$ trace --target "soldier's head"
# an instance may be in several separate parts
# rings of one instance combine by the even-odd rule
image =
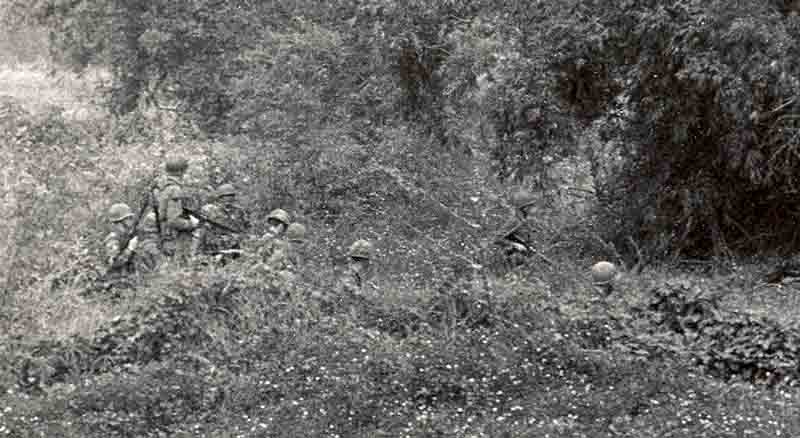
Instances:
[[[365,240],[361,239],[356,241],[349,247],[348,252],[349,266],[358,272],[362,272],[368,269],[371,264],[373,256],[373,248],[371,243]]]
[[[289,242],[293,244],[299,245],[303,245],[306,240],[306,230],[305,226],[299,223],[291,223],[286,230],[286,237]]]
[[[591,269],[592,282],[596,286],[606,288],[611,287],[618,274],[616,266],[612,263],[606,261],[602,261],[593,265]]]
[[[188,162],[185,158],[177,156],[173,156],[168,158],[165,164],[165,170],[168,175],[171,176],[180,178],[184,176],[188,167]]]
[[[111,206],[108,212],[108,218],[114,227],[119,229],[128,230],[133,225],[134,219],[134,215],[130,207],[124,203],[116,203]]]
[[[217,198],[223,201],[229,201],[235,199],[237,192],[236,188],[231,184],[227,183],[223,184],[217,188],[216,193]]]
[[[535,209],[535,204],[537,200],[533,193],[524,189],[522,189],[511,195],[511,202],[518,213],[525,217],[528,217],[532,215]]]
[[[290,222],[290,218],[288,213],[282,209],[275,209],[267,216],[268,233],[274,236],[282,235],[286,230]]]
[[[142,218],[140,227],[143,232],[148,233],[158,233],[158,227],[155,212],[151,212],[150,212]]]

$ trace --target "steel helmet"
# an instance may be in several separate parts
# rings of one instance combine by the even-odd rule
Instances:
[[[602,261],[593,265],[591,269],[592,280],[594,284],[599,286],[608,284],[613,281],[617,272],[616,266],[612,263],[606,261]]]
[[[237,190],[235,188],[232,184],[227,183],[222,185],[217,189],[217,193],[216,193],[218,197],[229,196],[234,196],[237,194]]]
[[[184,157],[171,157],[166,161],[165,168],[166,172],[172,174],[181,174],[185,172],[188,168],[188,162]]]
[[[275,209],[268,215],[267,220],[273,219],[278,221],[288,226],[290,220],[289,214],[285,210],[281,209]]]
[[[108,216],[110,221],[115,223],[122,221],[127,218],[134,216],[134,215],[131,209],[127,204],[123,203],[118,203],[111,206],[108,212]]]
[[[525,189],[522,189],[512,194],[511,198],[511,202],[514,207],[518,209],[521,209],[530,205],[534,204],[537,200],[533,193]]]
[[[354,258],[371,259],[372,255],[373,247],[371,243],[365,240],[357,240],[349,247],[348,256]]]
[[[293,223],[288,226],[286,233],[287,240],[301,242],[305,241],[306,234],[306,230],[305,226],[299,223]]]

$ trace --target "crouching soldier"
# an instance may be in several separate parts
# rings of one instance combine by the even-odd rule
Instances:
[[[515,212],[514,216],[509,222],[501,231],[495,241],[495,242],[503,251],[504,264],[506,269],[512,269],[524,263],[527,258],[534,253],[534,242],[535,232],[534,227],[531,221],[535,208],[536,198],[532,193],[526,190],[520,190],[512,195],[511,200]]]
[[[224,184],[216,191],[216,199],[214,203],[206,204],[201,211],[202,215],[214,222],[204,221],[195,233],[192,253],[213,256],[216,261],[224,264],[228,261],[238,259],[242,253],[242,243],[244,239],[244,234],[249,227],[249,222],[245,211],[236,201],[236,191],[231,184]]]
[[[135,284],[135,278],[136,270],[134,262],[138,244],[138,237],[134,235],[133,227],[135,220],[133,212],[127,204],[118,203],[111,206],[108,212],[108,218],[111,224],[111,232],[105,237],[104,244],[106,267],[103,283],[100,287],[105,291],[117,297],[123,289],[130,288]]]
[[[281,246],[281,242],[290,222],[289,214],[285,210],[279,209],[275,209],[267,216],[267,223],[268,227],[267,231],[259,240],[258,256],[265,265],[274,251]]]
[[[149,273],[157,271],[161,264],[163,257],[160,247],[160,235],[158,229],[157,217],[155,212],[149,212],[142,220],[137,235],[139,238],[139,242],[136,254],[134,258],[137,272],[142,273]]]
[[[346,270],[339,280],[337,291],[340,297],[355,297],[364,296],[367,288],[368,281],[372,273],[372,258],[373,248],[371,243],[365,240],[357,240],[349,247],[348,254],[348,262]]]
[[[216,196],[218,204],[226,221],[225,223],[242,232],[246,232],[250,227],[250,222],[246,211],[239,203],[237,198],[238,192],[232,184],[223,184],[216,190]],[[237,235],[237,238],[242,237]]]
[[[266,262],[270,271],[274,273],[274,286],[278,289],[290,293],[295,292],[304,258],[304,253],[306,238],[306,229],[304,225],[297,223],[292,223],[287,228],[285,234],[285,238],[277,242],[271,255]]]

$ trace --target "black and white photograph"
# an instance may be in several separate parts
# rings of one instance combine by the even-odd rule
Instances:
[[[800,0],[0,0],[0,438],[800,438]]]

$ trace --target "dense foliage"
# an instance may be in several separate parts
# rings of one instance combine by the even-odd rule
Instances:
[[[646,259],[666,254],[719,255],[778,246],[791,250],[797,243],[793,229],[775,226],[794,220],[796,154],[795,117],[797,84],[797,14],[782,2],[702,2],[698,1],[542,2],[534,9],[515,1],[456,1],[410,2],[344,0],[311,5],[304,2],[192,1],[168,2],[58,2],[44,0],[18,7],[49,27],[60,58],[79,68],[94,63],[113,66],[112,109],[123,115],[144,102],[172,108],[210,132],[246,134],[252,138],[269,137],[294,149],[303,149],[309,137],[337,128],[336,140],[368,146],[384,138],[382,128],[399,119],[410,120],[431,138],[433,146],[462,154],[489,154],[495,177],[552,189],[547,173],[554,163],[581,151],[593,158],[598,194],[605,210],[607,237],[629,252],[638,249]],[[584,144],[579,132],[594,123],[606,145]],[[294,159],[322,153],[315,148]]]
[[[639,268],[656,258],[719,255],[770,248],[795,249],[795,191],[798,17],[785,2],[668,0],[590,1],[447,0],[223,1],[0,0],[5,29],[47,29],[55,70],[68,66],[105,91],[104,112],[79,113],[62,99],[44,99],[37,88],[0,98],[0,153],[4,161],[0,234],[5,235],[0,306],[0,436],[112,437],[117,436],[482,436],[792,436],[800,433],[798,420],[796,300],[779,288],[756,292],[757,272],[745,276],[732,264],[711,289],[698,280],[651,284],[647,276],[627,276],[607,298],[589,285],[585,267],[602,257],[626,266],[626,255],[637,255]],[[115,201],[139,204],[167,152],[189,157],[188,188],[203,201],[221,183],[234,182],[254,224],[244,249],[262,232],[268,211],[281,206],[309,228],[308,260],[292,290],[274,288],[274,279],[242,262],[222,268],[201,264],[141,278],[115,302],[89,293],[102,268],[98,247],[107,228],[102,213]],[[536,189],[536,254],[514,270],[503,264],[492,241],[510,214],[507,193],[518,186]],[[376,243],[376,273],[369,296],[343,306],[333,287],[347,245],[358,237]],[[757,314],[756,299],[776,299],[769,318]],[[74,76],[58,73],[60,87],[71,88]],[[588,204],[577,199],[595,184]],[[17,59],[32,59],[20,46]],[[732,298],[745,302],[731,311]],[[32,105],[38,99],[59,105]]]

